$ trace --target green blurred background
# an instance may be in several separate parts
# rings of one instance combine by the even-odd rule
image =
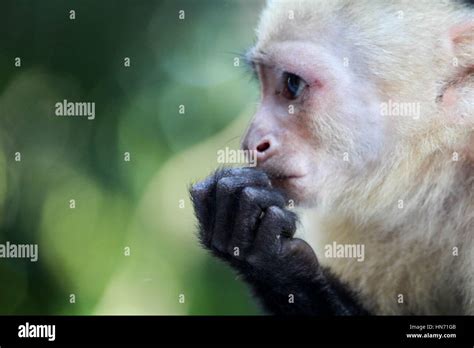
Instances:
[[[240,137],[258,102],[258,86],[251,79],[242,61],[237,65],[235,59],[253,43],[255,27],[263,2],[254,0],[67,0],[1,0],[0,5],[0,243],[38,243],[39,262],[22,259],[0,259],[0,314],[258,314],[258,307],[230,269],[212,258],[197,245],[195,221],[187,192],[188,185],[202,178],[217,167],[216,151],[225,147],[238,148]],[[96,103],[96,118],[55,116],[55,103],[65,100]],[[125,57],[130,57],[130,67],[123,66]],[[21,58],[21,67],[15,67],[15,57]],[[15,152],[21,152],[21,162],[15,161]],[[180,9],[184,10],[185,20],[178,19]],[[185,105],[185,114],[179,114],[179,105]],[[130,162],[124,160],[124,152],[130,152]],[[76,208],[70,209],[69,201],[76,200]],[[76,19],[70,20],[70,10],[74,10]]]

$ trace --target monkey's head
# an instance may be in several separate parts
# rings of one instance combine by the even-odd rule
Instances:
[[[369,1],[321,1],[307,0],[279,1],[269,1],[263,13],[257,32],[257,44],[249,51],[248,58],[255,71],[261,84],[261,102],[242,143],[244,149],[257,151],[257,165],[270,175],[275,185],[284,189],[291,198],[304,205],[314,205],[322,196],[331,194],[331,185],[347,185],[355,178],[384,165],[397,152],[396,148],[432,126],[443,108],[439,101],[446,86],[461,70],[449,63],[455,55],[456,41],[449,30],[458,20],[454,4],[441,3],[427,7],[405,2],[401,4]],[[408,115],[392,115],[390,106],[407,102],[412,109]],[[382,112],[385,105],[387,113]]]

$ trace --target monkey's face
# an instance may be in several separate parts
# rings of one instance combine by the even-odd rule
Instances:
[[[366,81],[359,80],[349,67],[344,66],[344,62],[330,50],[323,46],[307,42],[272,42],[268,44],[258,44],[250,54],[250,59],[255,69],[261,84],[261,103],[250,125],[242,144],[244,149],[257,151],[257,165],[268,173],[272,179],[273,184],[284,189],[290,198],[303,205],[312,205],[325,195],[329,195],[333,184],[346,181],[350,176],[357,175],[370,163],[378,159],[385,140],[385,121],[379,114],[379,100],[374,88]]]

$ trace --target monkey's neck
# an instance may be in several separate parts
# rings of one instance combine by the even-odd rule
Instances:
[[[437,147],[435,143],[420,145],[407,144],[387,154],[381,164],[368,169],[364,175],[343,179],[343,182],[337,182],[337,178],[333,180],[329,186],[345,188],[340,195],[336,195],[337,190],[328,190],[325,194],[327,198],[320,214],[338,216],[342,219],[349,219],[357,226],[378,225],[383,226],[382,231],[398,231],[406,229],[406,224],[415,221],[418,226],[424,226],[425,231],[417,231],[425,236],[442,233],[446,230],[446,220],[454,221],[456,216],[469,216],[467,209],[474,211],[474,165],[461,154],[451,150],[447,145],[443,148]],[[448,227],[454,229],[466,227],[452,225]]]

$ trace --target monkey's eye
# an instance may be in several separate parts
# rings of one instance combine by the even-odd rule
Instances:
[[[306,82],[301,78],[298,76],[294,74],[285,72],[283,75],[284,88],[283,93],[284,97],[288,99],[293,100],[299,97],[306,86]]]

